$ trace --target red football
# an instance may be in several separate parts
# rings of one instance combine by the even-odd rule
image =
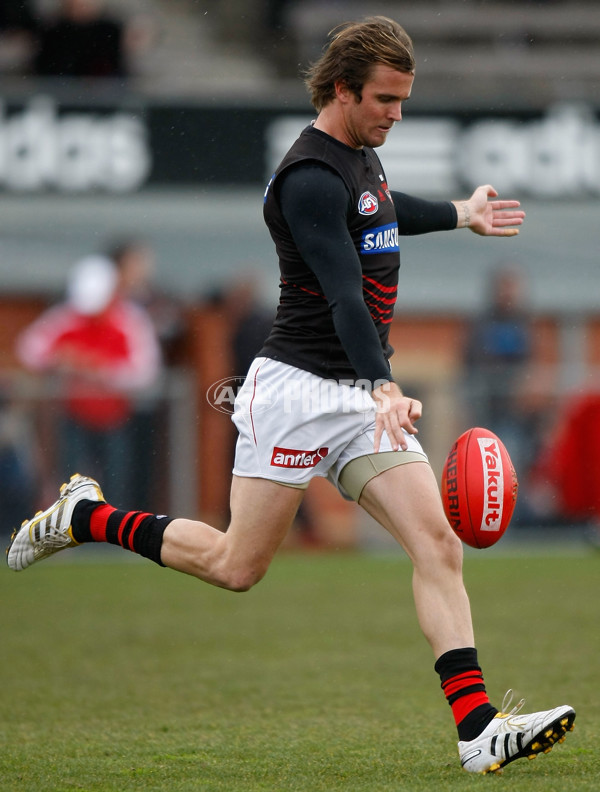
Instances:
[[[441,493],[445,514],[455,532],[465,544],[477,548],[486,548],[496,543],[505,532],[511,519],[517,499],[518,483],[516,474],[507,450],[501,440],[489,430],[480,427],[470,429],[461,435],[454,444],[445,462],[442,475]]]

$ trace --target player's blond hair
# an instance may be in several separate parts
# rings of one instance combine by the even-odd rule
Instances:
[[[360,100],[363,86],[368,79],[374,65],[383,64],[401,72],[414,73],[415,61],[412,41],[404,29],[396,22],[384,16],[373,16],[358,22],[345,23],[333,29],[329,34],[329,42],[323,56],[307,70],[305,82],[311,96],[311,102],[318,112],[335,98],[335,82],[342,81]]]

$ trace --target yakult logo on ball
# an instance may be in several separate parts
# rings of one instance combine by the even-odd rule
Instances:
[[[489,438],[478,438],[478,443],[481,455],[485,488],[484,489],[484,500],[481,527],[481,531],[499,531],[501,527],[504,497],[504,476],[499,445],[497,441]]]

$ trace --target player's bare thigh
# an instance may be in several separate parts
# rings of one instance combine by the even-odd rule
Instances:
[[[242,477],[234,475],[232,479],[230,499],[231,518],[227,533],[230,546],[230,553],[233,558],[240,556],[247,559],[253,557],[271,560],[283,540],[293,521],[302,500],[305,490],[262,478]]]
[[[414,562],[432,560],[433,546],[438,546],[442,552],[462,554],[460,542],[451,529],[444,514],[440,494],[434,474],[428,462],[413,462],[388,469],[371,479],[365,486],[358,504],[392,534]]]
[[[264,576],[273,557],[291,525],[303,496],[303,490],[260,478],[240,477],[233,475],[230,498],[231,520],[227,531],[223,532],[203,522],[178,517],[170,523],[165,531],[161,553],[161,561],[168,567],[187,573],[218,586],[238,591],[246,591]]]

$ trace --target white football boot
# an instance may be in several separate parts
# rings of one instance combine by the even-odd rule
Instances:
[[[94,479],[76,474],[69,481],[61,486],[59,499],[47,510],[38,512],[32,519],[24,521],[19,529],[14,530],[7,552],[7,562],[9,567],[15,571],[21,571],[36,562],[44,559],[61,550],[79,545],[72,536],[71,524],[74,507],[81,501],[86,499],[104,503],[104,497],[100,486]]]
[[[502,772],[501,767],[519,758],[533,759],[541,752],[548,753],[557,742],[563,742],[567,732],[574,728],[575,712],[572,707],[565,705],[546,711],[517,715],[524,703],[523,698],[509,713],[499,712],[479,736],[472,740],[458,742],[458,749],[462,767],[467,771],[481,774]],[[501,708],[510,706],[513,692],[509,690]],[[506,704],[507,695],[511,697]]]

